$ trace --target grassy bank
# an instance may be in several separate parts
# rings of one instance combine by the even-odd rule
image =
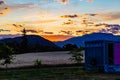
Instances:
[[[46,68],[41,68],[37,69],[39,68],[23,69],[11,69],[6,72],[5,70],[1,70],[0,73],[0,80],[120,80],[120,78],[119,74],[107,74],[96,71],[87,71],[83,70],[83,67],[50,67],[50,68],[48,67]]]

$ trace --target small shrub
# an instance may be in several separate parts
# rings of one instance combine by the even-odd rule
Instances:
[[[72,54],[71,58],[69,58],[70,60],[75,62],[78,63],[82,63],[83,59],[83,55],[82,51],[85,49],[81,47],[82,48],[72,50],[69,54]]]
[[[37,59],[35,62],[35,66],[39,66],[38,67],[42,65],[42,61]]]

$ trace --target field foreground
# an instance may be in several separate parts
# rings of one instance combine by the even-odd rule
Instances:
[[[6,72],[5,70],[1,70],[0,73],[0,80],[120,80],[120,76],[119,76],[120,74],[106,74],[101,72],[95,71],[87,71],[83,70],[83,66],[78,66],[80,67],[58,67],[38,68],[21,69],[11,69]]]
[[[62,51],[57,52],[46,52],[34,53],[30,53],[15,55],[15,59],[14,59],[12,64],[8,65],[9,69],[7,71],[3,69],[0,70],[0,80],[120,80],[120,74],[116,73],[115,74],[111,73],[111,74],[95,71],[85,71],[83,65],[73,65],[74,62],[72,62],[68,59],[71,57],[71,54],[67,54],[70,52],[68,51]],[[42,64],[48,65],[52,65],[67,64],[72,64],[72,66],[66,66],[65,68],[65,65],[59,66],[58,67],[54,66],[40,67],[34,66],[35,62],[37,59],[42,61]],[[1,65],[0,67],[3,68],[5,68],[6,67]],[[18,68],[21,67],[23,68]],[[35,67],[32,67],[33,66]]]
[[[11,68],[19,67],[32,66],[36,63],[35,62],[37,59],[41,61],[43,65],[44,64],[50,65],[65,64],[70,64],[75,63],[68,59],[71,57],[71,54],[67,54],[70,52],[68,51],[58,51],[56,52],[45,52],[31,53],[27,53],[23,54],[13,55],[15,56],[13,62],[14,63],[9,64],[8,67]],[[5,66],[1,65],[0,64],[0,68],[5,68]]]

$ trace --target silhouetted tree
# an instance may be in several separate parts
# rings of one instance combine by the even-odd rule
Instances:
[[[26,32],[25,27],[22,32],[23,33],[21,46],[22,52],[27,52],[28,50],[28,42]]]
[[[1,48],[0,46],[0,60],[3,60],[2,64],[5,65],[6,65],[6,70],[8,66],[7,65],[12,63],[13,55],[15,53],[13,49],[13,48],[10,47],[4,44]]]
[[[71,53],[68,53],[73,55],[71,57],[70,60],[76,62],[77,63],[81,63],[83,60],[83,52],[84,48],[82,47],[78,48],[80,49],[75,49],[69,52]]]

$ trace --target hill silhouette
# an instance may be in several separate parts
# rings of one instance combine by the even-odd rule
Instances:
[[[67,44],[74,44],[78,46],[78,47],[82,46],[83,48],[85,46],[84,43],[86,41],[98,40],[102,40],[115,41],[120,41],[120,36],[116,36],[112,34],[104,33],[91,33],[93,34],[89,34],[77,37],[71,38],[67,40],[59,42],[55,42],[55,44],[61,47],[62,47]]]
[[[60,49],[58,46],[57,46],[52,42],[46,39],[44,39],[44,38],[37,35],[26,35],[27,41],[27,46],[28,46],[26,50],[25,49],[23,50],[21,49],[25,46],[20,45],[22,44],[22,39],[23,41],[22,36],[13,38],[8,38],[0,40],[0,44],[5,44],[9,45],[9,46],[14,48],[17,52],[18,53],[28,52],[32,52],[47,51],[52,51]]]

